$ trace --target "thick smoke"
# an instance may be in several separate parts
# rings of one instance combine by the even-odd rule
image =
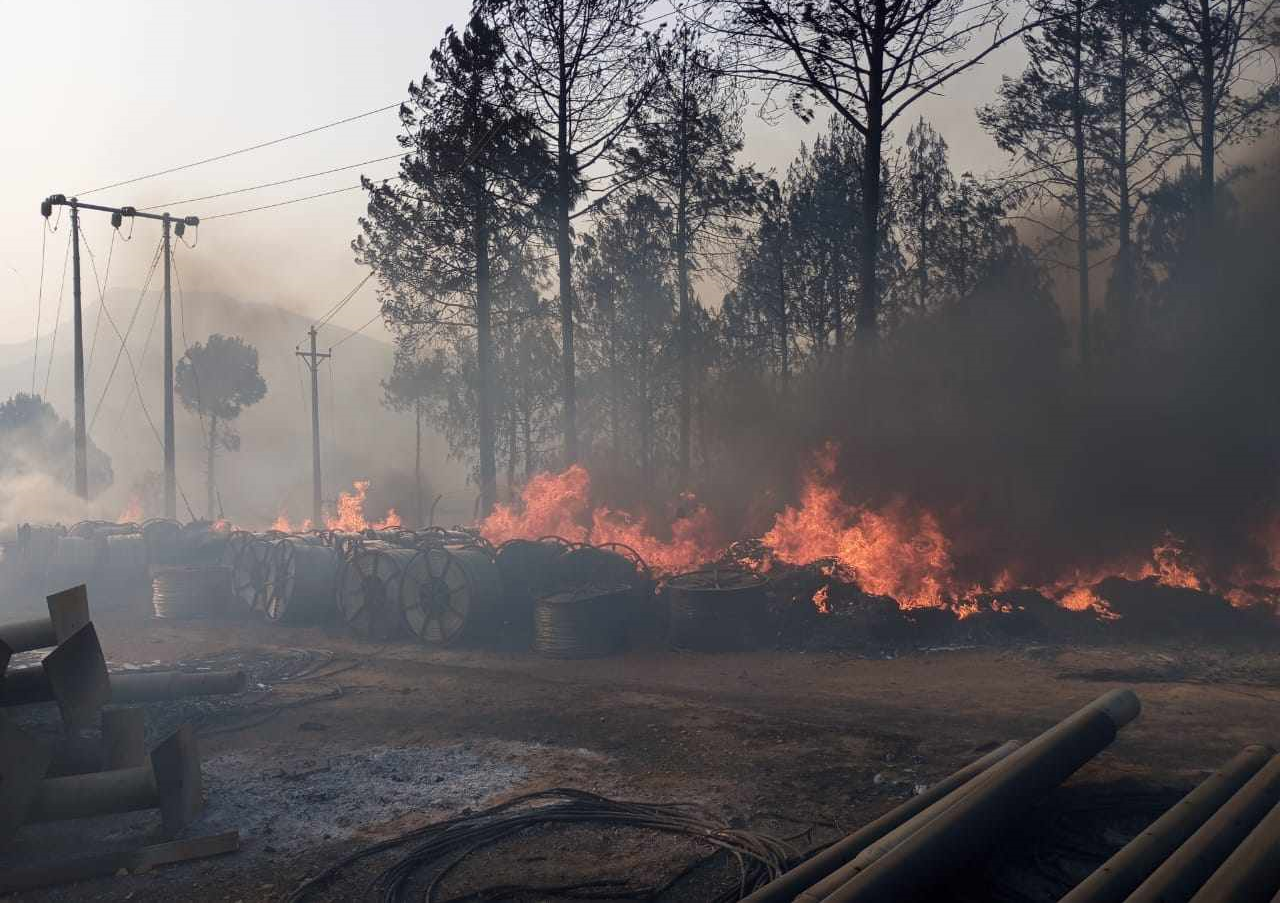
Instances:
[[[709,459],[719,461],[701,495],[745,532],[759,535],[779,502],[796,498],[799,479],[814,450],[830,438],[841,447],[837,476],[849,501],[879,506],[902,500],[933,513],[952,542],[957,569],[975,581],[990,581],[1006,568],[1021,580],[1035,581],[1151,555],[1152,545],[1173,537],[1205,574],[1230,581],[1274,570],[1267,547],[1280,511],[1280,394],[1280,325],[1276,308],[1280,278],[1271,244],[1280,215],[1274,194],[1223,225],[1205,245],[1203,257],[1185,262],[1155,308],[1142,311],[1133,341],[1110,340],[1084,369],[1070,344],[1068,328],[1047,288],[1026,272],[1004,271],[965,301],[899,328],[873,353],[859,346],[783,386],[752,373],[732,374],[707,422]]]

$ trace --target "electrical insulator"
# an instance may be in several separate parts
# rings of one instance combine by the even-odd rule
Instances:
[[[136,208],[131,206],[126,206],[121,208],[121,215],[126,216],[133,217],[136,213]]]
[[[177,237],[182,238],[185,232],[185,222],[182,220],[177,220],[175,226],[175,233]]]
[[[51,216],[52,210],[52,205],[51,200],[47,199],[43,201],[42,200],[40,208],[42,217],[47,218]]]
[[[122,216],[120,211],[114,211],[111,215],[111,223],[114,228],[119,229],[122,223]]]
[[[199,218],[195,216],[187,216],[184,221],[186,225],[190,226],[195,227],[199,225]]]

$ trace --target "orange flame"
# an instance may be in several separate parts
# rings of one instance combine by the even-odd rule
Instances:
[[[124,509],[118,517],[116,522],[120,524],[127,524],[138,523],[144,519],[143,507],[140,499],[135,496],[130,499]]]
[[[812,602],[816,610],[821,614],[825,615],[831,613],[831,606],[829,600],[829,584],[825,584],[812,595]]]
[[[902,608],[937,607],[949,602],[947,590],[955,580],[949,541],[930,512],[910,510],[904,502],[896,501],[877,511],[844,502],[833,484],[838,447],[829,441],[816,456],[814,465],[805,476],[799,507],[788,506],[778,514],[770,531],[762,539],[779,561],[801,565],[822,559],[832,559],[851,573],[865,592],[894,597]]]
[[[401,521],[394,508],[389,510],[384,520],[371,524],[365,519],[364,505],[370,484],[369,480],[355,480],[353,484],[353,491],[340,493],[336,515],[325,517],[325,525],[328,530],[346,532],[357,532],[371,527],[375,529],[386,529],[401,526]]]
[[[495,545],[517,538],[532,539],[552,535],[575,541],[590,541],[596,544],[621,543],[634,549],[656,573],[672,573],[693,569],[714,557],[714,526],[710,512],[700,505],[690,514],[672,522],[670,540],[659,539],[645,518],[605,507],[592,508],[590,475],[582,465],[574,465],[559,473],[545,473],[534,476],[523,489],[519,504],[499,504],[480,526],[481,535]]]

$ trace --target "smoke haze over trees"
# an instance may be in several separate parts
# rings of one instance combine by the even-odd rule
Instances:
[[[486,510],[540,470],[586,462],[605,496],[643,508],[690,489],[709,502],[736,536],[791,496],[807,455],[828,439],[841,440],[840,474],[853,500],[918,502],[968,531],[962,545],[1034,564],[1059,540],[1089,547],[1148,542],[1166,528],[1217,540],[1257,529],[1276,504],[1276,401],[1260,392],[1273,370],[1275,335],[1263,284],[1237,279],[1274,216],[1239,212],[1230,187],[1247,172],[1223,170],[1221,149],[1262,133],[1277,111],[1269,2],[1132,0],[1107,5],[1045,0],[1017,19],[998,6],[976,19],[948,0],[817,2],[730,0],[646,29],[647,3],[613,0],[479,3],[464,39],[451,33],[432,60],[434,85],[410,89],[401,186],[369,183],[370,215],[356,249],[380,276],[384,315],[401,340],[387,401],[444,429],[454,456],[473,462]],[[945,137],[912,107],[1009,40],[1024,42],[1032,62],[973,106],[1007,155],[995,173],[954,172]],[[776,123],[792,115],[826,122],[783,172],[755,172],[741,131],[749,105]],[[483,115],[460,119],[445,151],[430,151],[424,111],[450,90]],[[485,49],[484,75],[462,84],[439,63],[471,43]],[[1242,498],[1215,462],[1243,444],[1253,498]],[[488,262],[478,266],[473,186],[485,183]],[[457,162],[472,153],[484,175],[465,183]],[[1209,494],[1244,506],[1233,523]]]

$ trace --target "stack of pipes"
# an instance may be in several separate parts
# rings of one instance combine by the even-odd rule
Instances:
[[[246,682],[244,672],[207,672],[192,675],[175,671],[110,674],[89,611],[86,588],[82,585],[47,597],[48,617],[0,625],[0,708],[52,701],[59,705],[63,733],[54,742],[26,731],[3,713],[0,718],[0,849],[9,844],[24,825],[159,809],[165,836],[171,840],[198,815],[203,806],[201,767],[195,732],[185,724],[148,753],[145,741],[145,712],[139,708],[104,708],[109,704],[145,703],[187,696],[243,692]],[[0,892],[15,891],[73,877],[107,874],[142,863],[155,864],[232,851],[238,847],[238,831],[210,837],[179,841],[118,853],[102,854],[49,866],[6,870],[0,878]],[[52,648],[36,665],[10,667],[13,654]],[[97,722],[101,724],[101,742],[84,755],[83,732]]]

